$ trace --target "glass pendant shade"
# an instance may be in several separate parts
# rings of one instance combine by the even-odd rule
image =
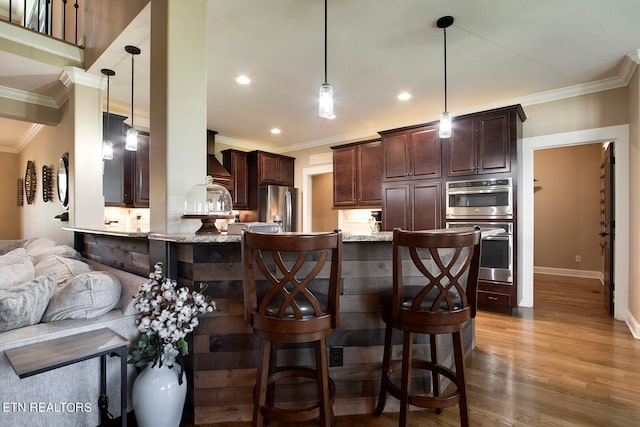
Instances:
[[[451,136],[451,118],[450,113],[445,111],[441,115],[440,121],[439,124],[439,137],[442,138],[450,138]]]
[[[125,149],[129,151],[137,151],[138,139],[138,135],[136,130],[132,128],[131,128],[127,130],[127,131],[125,143]]]
[[[321,85],[319,93],[319,116],[323,118],[329,119],[333,119],[335,118],[333,106],[333,89],[331,85],[325,83]]]
[[[111,141],[109,140],[105,140],[104,142],[103,140],[102,151],[102,158],[105,160],[112,160],[113,158],[113,145]]]

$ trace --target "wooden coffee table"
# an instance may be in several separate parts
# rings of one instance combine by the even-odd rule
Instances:
[[[101,395],[98,403],[100,410],[101,425],[105,425],[108,408],[108,398],[106,394],[106,355],[119,356],[121,363],[121,426],[126,427],[127,423],[127,356],[128,340],[108,328],[104,328],[72,335],[24,346],[4,351],[16,373],[21,379],[96,357],[101,357]]]

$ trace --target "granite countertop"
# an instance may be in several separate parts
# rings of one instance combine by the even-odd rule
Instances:
[[[237,234],[230,235],[225,232],[213,235],[177,234],[152,233],[147,230],[105,225],[106,226],[86,227],[65,227],[64,229],[69,231],[134,238],[147,238],[151,240],[157,240],[177,243],[190,244],[229,243],[239,243],[241,240],[241,235]],[[352,242],[391,242],[393,238],[393,232],[383,232],[374,233],[360,232],[353,233],[347,232],[343,232],[343,242],[347,243]],[[482,229],[483,236],[491,236],[503,233],[503,229]],[[445,232],[446,228],[439,231]]]
[[[118,225],[119,226],[109,225],[100,225],[98,226],[76,227],[63,227],[64,230],[70,231],[104,235],[135,238],[149,238],[149,229],[127,227]]]

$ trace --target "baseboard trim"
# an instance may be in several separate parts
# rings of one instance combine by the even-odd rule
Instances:
[[[629,312],[627,316],[627,320],[625,322],[634,338],[640,340],[640,325],[631,312]]]
[[[583,278],[598,279],[602,283],[604,283],[604,277],[602,272],[596,271],[581,270],[547,267],[534,266],[534,273],[546,274],[564,276]]]

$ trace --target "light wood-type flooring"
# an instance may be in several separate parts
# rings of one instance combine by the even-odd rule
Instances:
[[[465,360],[470,420],[471,426],[625,426],[640,426],[640,340],[635,340],[624,323],[609,317],[602,305],[602,287],[599,281],[547,275],[536,275],[534,309],[519,309],[515,317],[479,311],[476,321],[476,347]],[[443,414],[422,410],[410,412],[408,426],[459,426],[458,407],[444,409]],[[376,427],[397,427],[398,413],[386,413],[378,418],[368,415],[337,417],[337,427],[365,426]],[[229,423],[219,427],[245,427],[251,423]],[[289,425],[273,422],[270,427]]]

